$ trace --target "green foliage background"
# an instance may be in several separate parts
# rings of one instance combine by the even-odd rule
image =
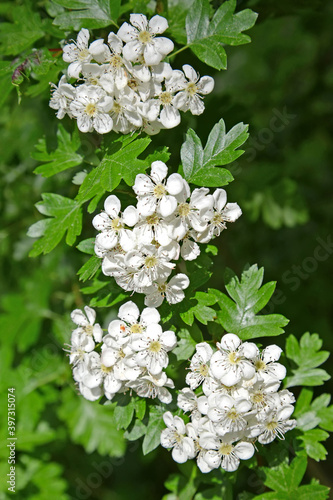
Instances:
[[[61,347],[69,341],[71,328],[70,311],[85,304],[76,273],[88,257],[62,241],[52,253],[34,258],[27,257],[34,241],[26,234],[30,225],[41,219],[34,205],[45,191],[74,198],[78,188],[72,181],[73,175],[96,164],[94,139],[84,137],[80,151],[73,139],[69,157],[52,160],[72,162],[73,168],[48,179],[34,174],[44,144],[34,147],[45,135],[47,151],[55,150],[58,121],[48,106],[49,81],[56,81],[62,62],[44,48],[58,49],[60,40],[64,37],[63,24],[77,17],[76,11],[64,12],[62,7],[87,4],[80,26],[97,27],[102,36],[109,32],[105,1],[55,2],[24,0],[0,3],[0,45],[4,60],[0,63],[1,145],[0,167],[1,179],[0,203],[1,309],[0,318],[1,340],[0,368],[1,404],[0,472],[3,479],[7,473],[6,418],[7,387],[16,387],[17,407],[17,499],[54,500],[87,498],[103,500],[157,499],[166,494],[164,481],[179,470],[166,450],[160,448],[143,457],[138,441],[126,442],[108,408],[87,402],[76,394],[67,360]],[[256,262],[265,268],[265,281],[278,280],[277,289],[264,312],[284,315],[290,319],[288,349],[296,363],[306,371],[313,370],[326,359],[325,354],[317,364],[306,363],[306,347],[312,353],[321,348],[317,337],[307,337],[300,355],[297,341],[305,331],[318,332],[329,352],[333,347],[331,298],[333,267],[332,229],[333,197],[332,153],[333,67],[332,37],[333,5],[323,1],[300,1],[246,0],[238,3],[237,9],[251,8],[260,14],[257,23],[250,33],[253,43],[236,47],[227,47],[228,69],[220,73],[200,62],[190,50],[182,51],[172,64],[178,68],[188,62],[202,73],[216,77],[215,93],[207,97],[205,114],[199,117],[183,115],[181,126],[153,137],[155,146],[169,146],[174,166],[180,161],[180,150],[188,128],[194,129],[204,145],[211,129],[221,117],[229,130],[239,122],[250,123],[250,137],[245,146],[245,153],[230,167],[235,180],[227,187],[229,200],[238,202],[243,210],[243,217],[218,239],[219,253],[214,259],[215,271],[208,285],[224,291],[223,270],[229,266],[239,275],[246,264]],[[277,477],[263,466],[261,476],[267,486],[277,492],[269,496],[257,475],[241,474],[234,493],[242,500],[253,497],[238,493],[246,489],[261,499],[293,498],[293,491],[301,482],[306,466],[302,456],[295,459],[293,477]],[[181,41],[189,1],[177,3],[169,2],[170,35]],[[310,459],[306,478],[318,478],[323,485],[332,486],[330,459],[319,464]],[[172,492],[182,488],[181,483],[195,484],[194,470],[188,464],[181,467],[182,476],[170,477],[166,486]],[[315,388],[311,413],[306,418],[314,420],[328,403],[320,386]],[[147,0],[129,0],[123,10],[146,11]],[[17,78],[18,92],[10,83],[14,69],[28,61],[24,75]],[[92,237],[91,215],[85,213],[82,239]],[[325,431],[317,429],[308,436],[309,444],[326,439]],[[189,488],[181,497],[171,492],[168,499],[191,499],[197,490]],[[299,404],[307,408],[312,398],[311,389],[306,389]],[[42,65],[36,64],[33,47],[41,50]],[[197,494],[196,499],[214,498],[213,484],[211,493]],[[291,486],[287,492],[274,488],[284,482]],[[5,483],[1,488],[0,499],[9,497]],[[266,454],[274,457],[274,444],[266,447]],[[99,19],[96,26],[86,23],[93,15]],[[331,427],[332,414],[326,414],[326,428]],[[74,130],[73,124],[64,120],[66,130]],[[315,493],[304,490],[302,498],[306,499]],[[285,348],[284,336],[274,341]],[[326,382],[323,392],[330,392],[330,382]],[[267,455],[261,465],[272,465]],[[325,493],[318,491],[318,498],[326,498]],[[83,154],[89,163],[81,165]],[[57,14],[58,26],[51,24]],[[227,483],[224,498],[229,498]]]

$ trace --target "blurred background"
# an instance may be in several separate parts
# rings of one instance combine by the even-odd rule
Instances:
[[[219,255],[215,259],[217,271],[208,286],[223,288],[222,271],[227,265],[239,274],[247,263],[265,266],[265,281],[277,280],[277,290],[265,311],[283,314],[291,320],[286,331],[299,337],[306,331],[317,332],[324,341],[323,349],[333,349],[332,320],[333,232],[332,116],[333,106],[333,3],[318,0],[302,1],[244,0],[237,3],[239,9],[250,8],[259,13],[258,23],[250,32],[252,44],[227,48],[228,70],[219,73],[201,63],[187,50],[178,55],[172,66],[177,68],[186,63],[192,64],[202,75],[209,74],[216,79],[216,90],[206,98],[206,112],[200,117],[183,115],[181,126],[153,137],[154,145],[170,145],[172,167],[178,167],[180,146],[189,127],[194,128],[204,143],[212,126],[223,117],[228,129],[240,121],[250,124],[250,137],[245,146],[246,151],[231,168],[235,181],[227,188],[229,201],[237,201],[243,210],[242,218],[218,239]],[[58,122],[48,104],[49,95],[48,80],[37,74],[22,82],[20,101],[16,90],[6,91],[12,74],[0,72],[1,132],[2,151],[0,157],[1,186],[0,195],[1,222],[0,235],[1,281],[0,323],[1,337],[0,370],[1,400],[0,472],[3,478],[7,473],[6,425],[7,387],[15,387],[17,402],[17,498],[39,500],[91,499],[98,500],[160,499],[166,492],[163,485],[169,474],[178,470],[167,451],[160,448],[143,458],[139,442],[126,443],[121,432],[114,427],[105,407],[87,402],[77,395],[63,347],[69,341],[72,325],[68,314],[74,307],[82,307],[87,299],[81,293],[76,273],[88,257],[62,242],[51,254],[33,259],[27,256],[34,241],[26,235],[29,226],[41,218],[33,205],[40,200],[42,192],[53,192],[67,196],[75,195],[77,188],[72,182],[73,176],[82,166],[46,180],[32,173],[37,164],[31,157],[35,144],[44,134],[50,146],[54,145]],[[319,463],[310,461],[309,474],[331,487],[332,460]],[[56,32],[36,42],[32,47],[58,48],[59,36]],[[42,0],[30,5],[44,19],[53,4]],[[82,239],[93,236],[90,215],[85,214],[85,227]],[[12,16],[4,2],[0,7],[2,21],[10,21]],[[0,44],[9,43],[11,35],[0,29]],[[5,483],[1,487],[0,498],[9,498]],[[331,382],[314,393],[331,392]],[[177,17],[178,11],[170,3],[170,16]],[[62,123],[69,131],[74,125],[65,119]],[[11,52],[3,51],[6,61],[11,61]],[[284,337],[275,340],[284,348]],[[11,2],[14,7],[30,2]]]

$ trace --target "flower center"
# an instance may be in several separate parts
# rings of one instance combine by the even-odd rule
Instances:
[[[160,352],[161,348],[161,343],[158,341],[153,341],[150,343],[149,350],[151,352],[156,353]]]
[[[139,41],[143,44],[147,44],[148,43],[152,40],[152,36],[148,31],[144,30],[140,32],[138,36]]]
[[[130,79],[127,83],[127,84],[132,90],[136,91],[138,89],[138,85],[135,79],[131,78],[133,79]]]
[[[240,358],[236,352],[230,352],[228,355],[228,359],[231,364],[238,364],[240,360]]]
[[[181,217],[186,217],[190,212],[190,207],[188,203],[181,203],[178,207],[178,212]]]
[[[84,327],[84,330],[87,335],[91,336],[93,333],[93,327],[92,325],[88,325]]]
[[[155,267],[158,262],[157,258],[154,256],[147,256],[145,260],[145,266],[146,268],[150,268]]]
[[[122,229],[123,227],[124,226],[120,223],[120,219],[118,217],[114,219],[111,222],[111,228],[116,231]]]
[[[110,66],[114,68],[120,68],[122,65],[122,60],[120,56],[115,54],[116,55],[111,56],[110,60],[109,61]]]
[[[122,111],[122,106],[116,102],[113,103],[112,111],[117,114],[120,114]]]
[[[85,108],[85,111],[87,115],[91,117],[95,115],[97,110],[97,108],[95,104],[93,103],[88,103]]]
[[[219,446],[219,451],[221,454],[222,455],[228,455],[232,452],[233,448],[234,447],[230,444],[226,443],[222,443],[220,447]]]
[[[158,223],[159,222],[159,218],[157,214],[153,214],[153,215],[148,216],[147,215],[146,220],[149,225],[154,225]]]
[[[103,364],[101,364],[101,371],[106,374],[110,373],[113,370],[113,366],[109,367],[108,367]]]
[[[87,58],[88,58],[90,54],[88,49],[83,49],[79,51],[78,55],[78,59],[81,61],[83,61]]]
[[[120,358],[125,358],[126,355],[122,349],[121,348],[118,352]]]
[[[133,324],[130,328],[130,332],[136,334],[141,333],[142,331],[142,326],[139,324]]]
[[[219,213],[215,213],[214,217],[213,215],[212,223],[219,224],[223,223],[223,218],[221,214]]]
[[[166,189],[164,185],[162,184],[157,184],[154,188],[153,193],[156,198],[161,198],[165,195],[166,191]]]
[[[158,287],[158,291],[161,293],[165,293],[167,286],[165,283],[161,283],[163,284],[159,284]]]
[[[270,431],[274,431],[278,426],[278,422],[277,422],[273,420],[274,421],[269,422],[266,424],[266,428]]]
[[[253,402],[259,404],[264,402],[265,398],[264,394],[260,391],[256,391],[252,396],[252,398],[251,398]]]
[[[162,105],[170,105],[172,101],[172,94],[169,92],[165,91],[160,94],[159,99]]]
[[[196,84],[194,82],[190,82],[187,86],[186,89],[187,93],[191,96],[194,96],[197,92],[198,89],[197,88]]]
[[[229,419],[231,419],[233,421],[237,420],[238,416],[239,416],[237,412],[233,407],[228,413],[227,415]]]
[[[208,374],[208,366],[205,364],[201,364],[199,369],[199,373],[204,377],[206,377]]]
[[[255,367],[257,371],[261,371],[266,369],[266,363],[262,361],[264,360],[262,360],[260,359],[255,362]]]

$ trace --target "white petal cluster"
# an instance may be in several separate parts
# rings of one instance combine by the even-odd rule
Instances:
[[[181,122],[180,111],[189,111],[196,116],[204,112],[203,96],[211,93],[214,87],[214,79],[208,76],[200,77],[190,65],[183,65],[183,71],[173,69],[171,65],[162,61],[174,48],[173,42],[167,38],[159,36],[168,28],[167,20],[157,14],[149,20],[143,14],[130,14],[130,24],[124,22],[117,33],[109,32],[107,45],[102,38],[89,44],[89,31],[83,28],[79,33],[76,41],[63,47],[63,60],[69,64],[66,75],[62,76],[58,86],[53,85],[50,107],[57,111],[57,118],[62,119],[66,114],[76,120],[80,132],[97,132],[104,135],[112,130],[125,134],[140,129],[151,135],[158,133],[162,129],[168,129],[177,126]],[[76,79],[76,84],[67,83],[69,79]]]
[[[189,459],[196,457],[198,468],[205,473],[221,466],[225,471],[236,471],[241,460],[250,459],[254,453],[256,440],[261,444],[268,444],[276,438],[284,439],[284,433],[296,427],[296,420],[290,419],[293,412],[295,399],[292,393],[287,390],[279,390],[280,382],[286,375],[286,368],[278,362],[282,351],[277,345],[270,345],[261,352],[253,342],[243,342],[234,334],[226,334],[222,338],[215,351],[205,342],[196,345],[196,352],[192,357],[186,381],[189,387],[182,389],[178,396],[178,407],[185,412],[190,412],[190,423],[185,425],[181,417],[173,417],[170,412],[165,413],[164,420],[167,427],[161,434],[161,443],[164,448],[172,448],[172,455],[175,461],[182,463]]]
[[[199,242],[207,243],[226,227],[226,222],[234,222],[242,213],[237,203],[227,203],[225,190],[217,189],[211,195],[208,188],[197,188],[191,192],[188,184],[179,173],[174,173],[168,176],[168,167],[162,161],[154,161],[151,166],[150,175],[138,174],[133,187],[137,200],[136,206],[129,206],[121,213],[121,204],[117,196],[111,195],[106,199],[103,212],[94,217],[93,224],[99,232],[95,242],[95,253],[102,258],[102,270],[105,275],[113,277],[119,286],[126,290],[145,294],[145,305],[149,307],[159,307],[165,298],[171,305],[184,300],[184,290],[189,286],[190,280],[185,274],[179,273],[171,276],[176,266],[175,262],[181,257],[185,260],[195,260],[200,254]]]
[[[72,319],[78,326],[72,333],[71,344],[68,351],[74,379],[77,383],[80,392],[87,400],[94,401],[104,395],[110,400],[118,393],[134,390],[139,396],[149,398],[157,398],[162,402],[168,404],[173,399],[167,388],[174,388],[173,381],[166,376],[165,370],[169,362],[168,353],[178,344],[174,331],[163,331],[160,325],[160,316],[157,310],[153,308],[145,308],[141,313],[136,305],[130,301],[121,306],[118,313],[118,319],[111,321],[108,327],[108,333],[104,336],[100,325],[94,324],[96,315],[94,310],[87,306],[85,308],[86,317],[80,310],[74,310],[71,315]]]

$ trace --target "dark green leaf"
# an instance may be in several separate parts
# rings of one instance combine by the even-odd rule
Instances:
[[[156,447],[160,445],[160,435],[162,430],[166,428],[163,420],[164,408],[160,407],[150,406],[149,409],[149,419],[145,436],[143,442],[142,446],[143,454],[146,455],[155,449]]]
[[[116,24],[119,14],[121,0],[54,0],[55,3],[69,10],[57,15],[54,20],[54,24],[58,26],[62,29],[72,29],[77,31],[83,28],[93,29],[106,27],[112,24]]]

